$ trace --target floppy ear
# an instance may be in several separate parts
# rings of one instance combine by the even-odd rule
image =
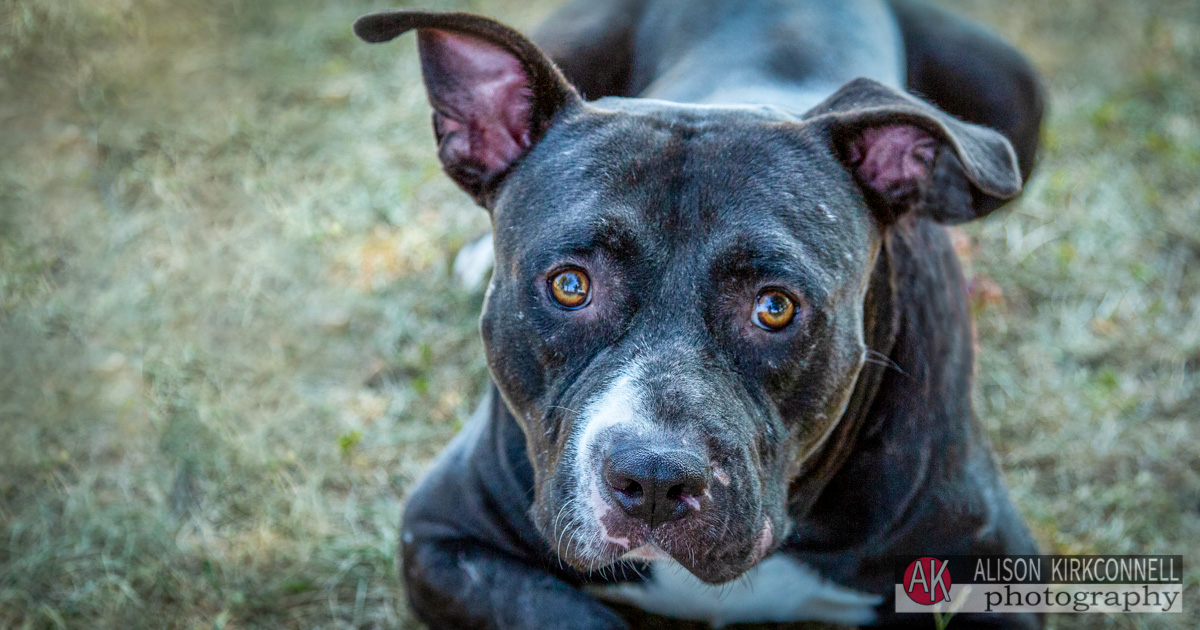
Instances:
[[[520,158],[543,136],[560,110],[582,101],[552,62],[528,39],[511,28],[484,17],[466,13],[400,10],[364,15],[354,23],[354,33],[366,42],[386,42],[409,30],[417,29],[422,72],[433,111],[433,124],[439,156],[448,175],[485,207],[489,204],[500,181]]]
[[[804,116],[810,122],[827,124],[834,151],[856,179],[882,221],[891,222],[907,211],[918,211],[942,223],[959,223],[985,216],[1019,194],[1022,186],[1015,153],[1008,140],[996,131],[959,120],[914,97],[874,81],[860,78],[852,81]]]

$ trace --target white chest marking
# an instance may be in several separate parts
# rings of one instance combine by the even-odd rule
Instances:
[[[876,615],[874,608],[882,602],[882,597],[852,590],[832,583],[804,564],[787,556],[776,554],[765,559],[737,580],[723,586],[714,586],[703,583],[675,562],[655,561],[651,579],[644,583],[628,583],[590,588],[589,592],[600,598],[633,605],[647,611],[669,617],[705,621],[718,628],[733,623],[789,622],[807,620],[853,625],[872,623]]]

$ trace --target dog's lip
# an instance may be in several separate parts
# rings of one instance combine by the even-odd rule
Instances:
[[[774,527],[770,517],[764,517],[763,521],[763,525],[760,531],[758,539],[755,546],[754,555],[754,562],[756,563],[764,558],[775,544]]]
[[[673,558],[669,554],[652,542],[648,542],[625,553],[619,558],[622,560],[642,560],[646,561],[669,560]]]
[[[737,563],[712,565],[708,564],[685,564],[684,560],[669,553],[652,541],[648,541],[621,555],[616,561],[629,561],[655,563],[666,563],[684,570],[703,582],[714,584],[724,583],[743,574],[763,559],[759,557],[751,558],[748,565],[741,565]]]

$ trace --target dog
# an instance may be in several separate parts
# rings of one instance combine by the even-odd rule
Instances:
[[[498,22],[472,14],[400,10],[363,16],[353,29],[366,42],[384,42],[415,29],[440,160],[447,174],[491,215],[495,262],[480,322],[492,383],[487,398],[410,496],[401,525],[401,570],[413,613],[432,628],[623,628],[811,621],[896,627],[932,627],[932,616],[895,614],[892,557],[898,554],[1033,554],[1037,547],[1013,506],[970,401],[974,357],[964,280],[944,226],[984,217],[1018,195],[1034,161],[1044,103],[1037,73],[1019,53],[987,31],[941,10],[908,0],[576,0],[556,12],[531,39]],[[1037,615],[961,615],[954,622],[964,627],[1040,627]]]

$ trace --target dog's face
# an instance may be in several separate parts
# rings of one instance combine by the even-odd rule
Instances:
[[[605,566],[635,548],[645,555],[666,552],[703,579],[720,582],[737,576],[766,553],[786,529],[784,509],[788,480],[840,416],[863,360],[863,297],[879,241],[879,229],[850,177],[830,151],[793,119],[761,110],[692,108],[611,98],[558,122],[508,177],[493,206],[496,264],[481,324],[492,375],[526,432],[536,475],[534,519],[565,560],[579,567]]]
[[[856,81],[803,118],[764,108],[712,108],[618,98],[585,105],[531,43],[503,26],[475,16],[399,12],[366,17],[355,28],[365,38],[377,42],[418,27],[424,75],[435,110],[434,125],[446,171],[492,213],[496,262],[481,323],[491,374],[524,433],[535,476],[532,517],[562,559],[581,570],[601,568],[623,558],[672,557],[702,580],[716,583],[735,578],[768,553],[787,531],[787,487],[840,419],[868,351],[863,338],[864,299],[885,228],[900,213],[920,210],[943,221],[969,218],[1020,189],[1011,149],[999,135],[949,119],[925,104],[873,82]]]

